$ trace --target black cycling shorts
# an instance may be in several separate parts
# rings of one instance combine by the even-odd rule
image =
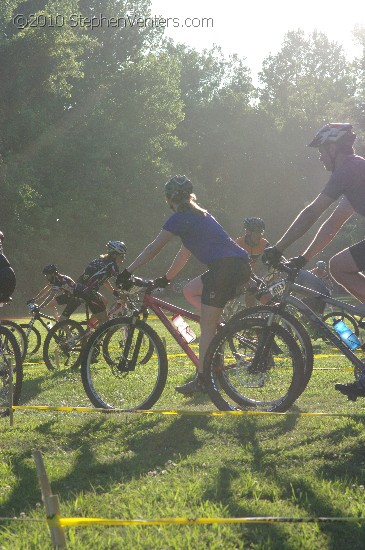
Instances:
[[[0,269],[0,302],[4,302],[8,300],[13,293],[15,289],[16,285],[16,278],[13,269],[9,266]]]
[[[64,305],[69,303],[69,302],[72,298],[69,294],[63,293],[55,297],[55,299],[58,305]]]
[[[203,283],[203,287],[201,299],[202,304],[219,308],[223,308],[229,300],[241,294],[244,286],[250,278],[251,272],[251,267],[248,259],[236,257],[229,257],[211,262],[208,266],[208,271],[204,273],[201,277]]]
[[[361,271],[365,271],[365,240],[363,240],[358,243],[350,247],[349,246],[349,250],[360,272]]]

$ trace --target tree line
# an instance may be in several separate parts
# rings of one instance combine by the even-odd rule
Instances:
[[[242,219],[247,216],[260,216],[265,219],[268,239],[274,241],[298,213],[323,187],[328,177],[306,145],[320,126],[329,121],[352,122],[358,135],[356,146],[358,154],[365,154],[365,29],[358,27],[354,36],[362,48],[363,56],[349,61],[340,43],[330,41],[325,34],[317,32],[307,35],[301,30],[286,32],[279,52],[264,59],[256,86],[244,59],[235,55],[225,56],[218,45],[202,52],[166,38],[161,28],[137,25],[93,28],[80,25],[49,25],[58,15],[79,14],[88,19],[100,13],[107,17],[123,17],[126,13],[150,15],[150,0],[11,0],[0,5],[0,180],[1,184],[0,225],[6,236],[5,249],[17,272],[18,286],[14,298],[15,308],[23,308],[24,301],[43,283],[41,269],[46,263],[58,263],[60,270],[76,278],[89,260],[104,252],[108,239],[120,239],[127,243],[129,260],[155,236],[169,213],[164,203],[163,184],[172,174],[183,173],[192,179],[200,203],[212,213],[234,237],[242,233]],[[331,246],[338,250],[363,236],[364,222],[355,217]],[[155,262],[146,275],[160,275],[177,249],[172,247],[167,255]],[[42,25],[21,25],[13,18],[16,14],[41,16]],[[202,268],[192,262],[185,272],[186,276]]]

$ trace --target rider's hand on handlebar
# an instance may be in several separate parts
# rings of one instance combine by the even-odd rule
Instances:
[[[301,256],[294,257],[289,259],[286,265],[291,268],[294,269],[302,269],[307,263],[307,261],[304,256],[300,255]]]
[[[127,269],[124,269],[122,272],[117,275],[116,280],[116,285],[119,287],[123,287],[124,283],[125,283],[130,280],[130,279],[132,275]]]
[[[276,267],[280,261],[282,257],[282,252],[278,250],[275,246],[270,246],[265,249],[262,255],[262,262],[266,265]]]
[[[167,278],[165,274],[164,276],[156,278],[153,282],[154,289],[155,288],[166,288],[170,282]]]

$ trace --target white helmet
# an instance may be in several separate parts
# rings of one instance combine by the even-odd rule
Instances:
[[[121,241],[115,240],[109,240],[106,246],[109,252],[119,254],[126,254],[127,250],[127,248],[125,244]]]
[[[336,143],[347,144],[352,146],[356,138],[356,134],[352,130],[352,125],[349,123],[329,123],[321,128],[318,132],[314,138],[308,145],[309,147],[313,147],[317,148],[325,144],[330,143]]]

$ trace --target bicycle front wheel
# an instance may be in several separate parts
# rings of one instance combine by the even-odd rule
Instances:
[[[1,413],[8,411],[10,406],[10,384],[12,378],[13,396],[13,404],[17,405],[19,402],[23,377],[23,371],[20,347],[14,335],[6,327],[0,326],[0,409]]]
[[[0,324],[6,327],[12,332],[16,339],[18,343],[20,349],[21,355],[21,359],[24,360],[27,352],[27,340],[26,335],[22,327],[17,323],[13,321],[9,320],[1,320]]]
[[[116,318],[105,323],[91,336],[86,345],[82,355],[81,368],[82,381],[87,395],[94,406],[104,408],[120,408],[126,410],[149,409],[157,402],[166,384],[168,365],[166,352],[162,341],[155,331],[143,321],[132,322],[130,318]],[[104,339],[108,342],[108,346],[104,346]],[[152,347],[153,353],[149,353]]]
[[[261,411],[282,412],[287,410],[294,402],[301,393],[304,380],[304,364],[300,349],[292,335],[280,325],[274,324],[268,326],[265,319],[255,318],[244,318],[230,322],[218,331],[207,351],[204,364],[204,369],[209,395],[213,402],[220,410],[253,409]]]
[[[48,369],[50,370],[59,369],[64,367],[75,368],[80,364],[83,339],[85,332],[81,324],[71,319],[67,319],[56,323],[48,333],[44,342],[43,353],[43,358]]]

